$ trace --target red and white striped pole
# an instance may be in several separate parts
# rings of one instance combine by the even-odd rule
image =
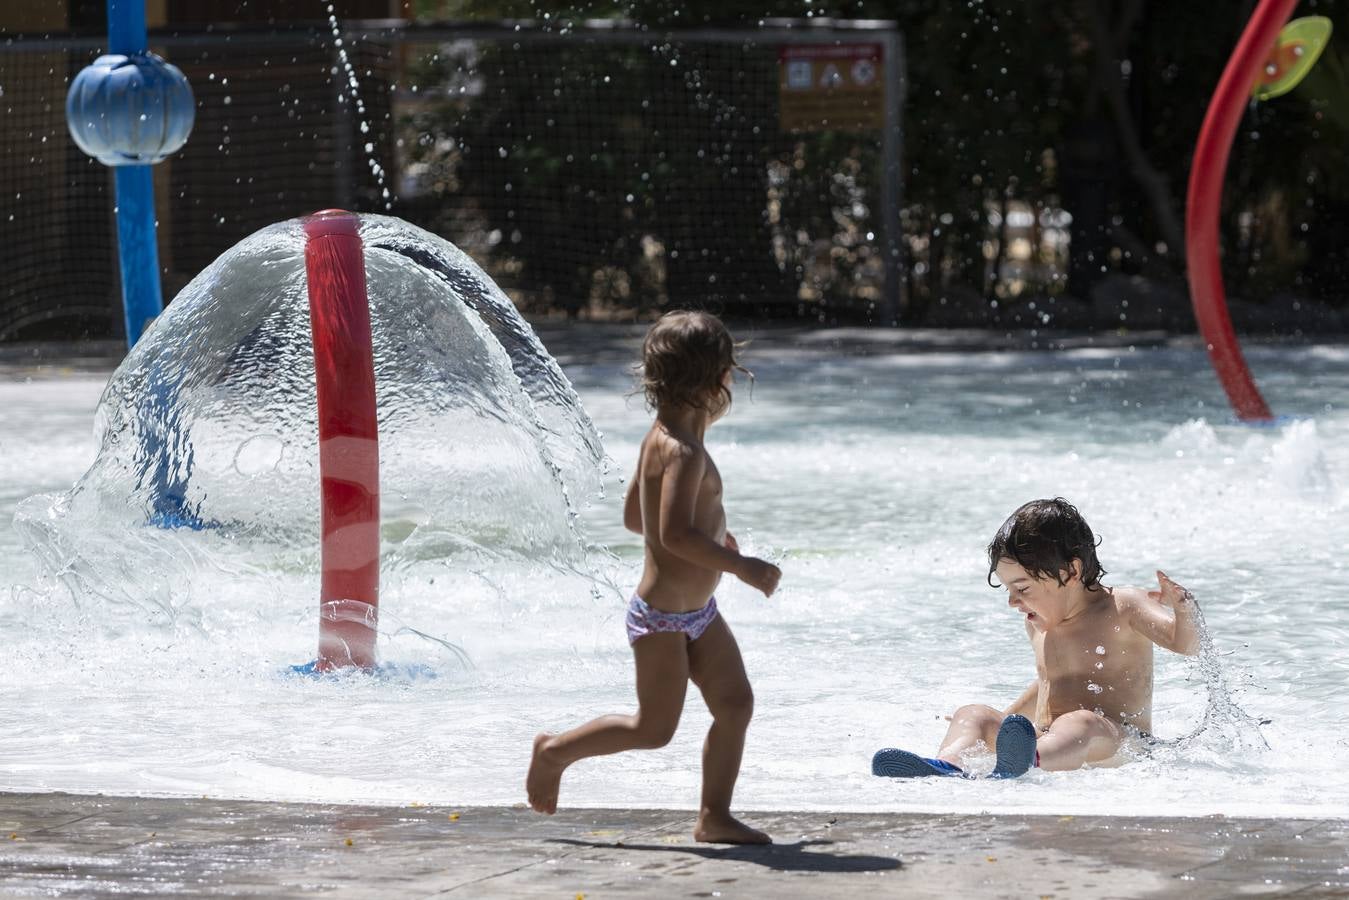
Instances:
[[[379,471],[377,417],[371,330],[363,252],[357,215],[343,210],[324,210],[304,219],[306,238],[305,256],[316,379],[322,512],[320,637],[316,670],[323,673],[350,666],[372,669],[376,664],[379,552]]]

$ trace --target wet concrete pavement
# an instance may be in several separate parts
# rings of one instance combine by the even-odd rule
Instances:
[[[1056,898],[1183,897],[1192,900],[1246,896],[1349,897],[1349,820],[892,814],[762,813],[744,817],[775,836],[774,846],[745,848],[694,844],[691,812],[664,810],[568,810],[548,819],[521,808],[372,807],[198,799],[166,799],[48,794],[0,794],[0,896],[108,898],[135,896],[333,897],[417,898],[445,895],[500,898],[708,898],[981,897]]]

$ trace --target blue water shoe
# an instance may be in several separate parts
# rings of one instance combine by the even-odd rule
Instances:
[[[893,748],[887,748],[878,751],[874,754],[872,762],[872,773],[877,776],[897,778],[905,778],[939,776],[966,776],[965,771],[959,767],[940,759],[924,758],[910,752]]]
[[[1036,728],[1026,717],[1016,714],[1005,717],[999,729],[996,740],[996,764],[989,778],[1014,778],[1024,774],[1036,761]]]

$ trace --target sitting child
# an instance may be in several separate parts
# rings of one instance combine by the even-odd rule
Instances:
[[[1158,570],[1159,591],[1107,587],[1099,581],[1105,572],[1096,558],[1096,537],[1074,506],[1059,498],[1033,501],[1020,507],[1002,526],[988,548],[990,586],[995,576],[1009,593],[1008,604],[1023,616],[1036,661],[1036,678],[1005,712],[985,705],[967,705],[956,711],[935,759],[895,749],[879,750],[873,759],[873,774],[894,777],[965,775],[961,755],[981,742],[997,754],[993,777],[1016,777],[1034,766],[1058,772],[1111,761],[1128,739],[1150,739],[1154,644],[1189,656],[1199,652],[1199,631],[1193,595]]]

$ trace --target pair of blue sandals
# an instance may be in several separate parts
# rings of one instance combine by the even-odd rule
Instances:
[[[1036,729],[1026,717],[1014,714],[1006,717],[1001,724],[996,738],[996,764],[989,777],[1002,779],[1018,777],[1028,771],[1035,762],[1036,750]],[[876,752],[872,761],[872,774],[881,777],[904,778],[939,776],[973,777],[963,769],[941,759],[925,758],[901,749],[887,748]]]

